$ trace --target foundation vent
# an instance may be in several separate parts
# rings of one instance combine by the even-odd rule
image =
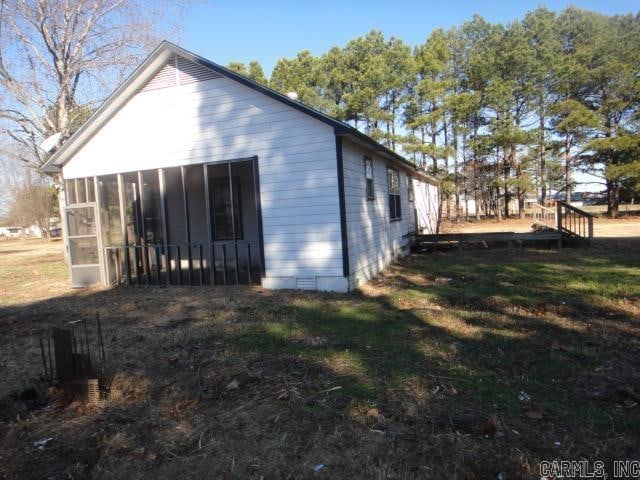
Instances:
[[[296,288],[302,290],[317,290],[317,282],[315,277],[311,277],[313,278],[296,278]]]
[[[201,65],[179,56],[175,55],[170,58],[162,69],[143,87],[141,91],[146,91],[177,86],[214,79],[223,77],[220,74]]]

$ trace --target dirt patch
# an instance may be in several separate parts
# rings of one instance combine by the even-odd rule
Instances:
[[[417,478],[535,478],[539,461],[579,455],[592,461],[631,458],[637,451],[639,423],[637,359],[640,352],[640,274],[637,244],[624,239],[624,245],[550,251],[486,251],[411,255],[352,294],[266,291],[260,288],[151,288],[70,290],[59,245],[40,244],[8,245],[0,261],[15,272],[9,277],[2,269],[0,288],[6,293],[0,305],[0,449],[3,478]],[[102,317],[107,357],[114,374],[106,406],[87,408],[42,387],[38,334],[49,327],[81,318],[93,319],[97,310]]]
[[[509,218],[505,220],[499,221],[492,219],[479,221],[461,222],[448,221],[443,223],[442,230],[445,233],[477,233],[500,232],[517,232],[522,233],[531,231],[534,220],[528,219]],[[611,219],[599,217],[594,220],[594,236],[597,238],[617,238],[640,237],[640,217],[631,217],[615,219]]]

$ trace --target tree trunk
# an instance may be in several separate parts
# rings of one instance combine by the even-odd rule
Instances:
[[[503,168],[504,190],[504,211],[505,219],[508,219],[510,214],[509,207],[510,195],[508,186],[508,182],[510,174],[510,169],[508,155],[505,147],[503,150]]]
[[[448,127],[446,119],[446,116],[443,116],[444,120],[443,121],[444,145],[445,149],[444,162],[444,180],[448,176],[449,170],[449,161],[448,156],[446,152],[448,145]],[[451,193],[447,192],[446,197],[446,202],[447,218],[450,219],[451,217],[451,209],[450,194]]]
[[[521,189],[522,188],[518,187],[517,192],[518,199],[519,217],[520,219],[524,219],[524,215],[525,213],[524,209],[525,201],[525,197],[526,191]]]
[[[570,204],[571,200],[571,157],[570,153],[571,149],[571,136],[567,135],[565,138],[565,149],[564,153],[565,161],[564,167],[565,185],[565,202]]]
[[[475,215],[476,219],[480,221],[480,206],[478,194],[478,169],[477,165],[478,159],[477,150],[477,146],[476,142],[478,133],[478,119],[477,114],[474,114],[473,129],[473,164],[474,186]]]
[[[547,194],[546,183],[546,156],[545,133],[545,121],[544,98],[544,93],[540,94],[539,115],[540,143],[540,178],[541,192],[540,201],[543,206],[545,203]]]
[[[433,175],[437,177],[437,169],[438,171],[437,163],[437,159],[436,154],[432,155],[432,161]],[[434,147],[436,144],[437,135],[433,132],[431,135],[431,142]]]
[[[466,154],[467,138],[467,134],[466,130],[463,130],[462,141],[462,158],[463,180],[463,189],[465,205],[465,220],[468,221],[469,219],[469,205],[468,186],[467,182],[468,180],[467,175]]]
[[[619,214],[619,203],[620,187],[619,182],[611,180],[606,180],[607,196],[607,216],[610,218],[617,218]]]
[[[457,132],[454,125],[452,128],[452,132],[454,144],[454,185],[455,207],[455,216],[457,222],[460,218],[460,191],[459,184],[458,149],[458,139]]]

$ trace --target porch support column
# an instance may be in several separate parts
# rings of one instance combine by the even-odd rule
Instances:
[[[211,286],[215,285],[215,255],[211,229],[211,218],[209,188],[208,167],[206,163],[203,166],[204,189],[205,201],[206,224],[207,228],[207,241],[208,239],[207,251],[209,255],[209,260],[210,282]]]
[[[166,189],[165,172],[163,168],[158,169],[158,173],[160,196],[160,202],[163,231],[164,254],[165,258],[165,280],[166,286],[171,286],[171,255],[169,249],[168,228],[166,211],[167,213],[166,198]]]
[[[180,169],[181,173],[181,178],[183,198],[184,215],[185,221],[186,238],[188,254],[188,260],[189,264],[188,271],[189,285],[193,284],[192,283],[192,261],[191,242],[190,227],[189,208],[187,190],[186,191],[185,167],[181,165]]]
[[[101,206],[99,194],[99,177],[95,176],[93,177],[94,191],[94,196],[96,207],[97,244],[99,249],[99,258],[103,260],[101,271],[102,280],[104,285],[108,285],[110,281],[109,263],[106,251],[104,250],[102,230],[101,213]],[[86,184],[88,187],[88,178]]]
[[[123,241],[125,265],[125,271],[126,285],[131,286],[131,279],[130,264],[128,238],[126,224],[125,199],[124,196],[124,187],[122,174],[117,174],[119,201],[119,205],[121,225],[121,232]]]
[[[263,232],[262,213],[261,203],[260,184],[260,175],[259,170],[258,157],[256,156],[252,158],[252,163],[254,186],[254,195],[255,199],[256,215],[258,226],[259,241],[260,265],[260,271],[261,279],[265,277],[266,275]]]
[[[146,285],[149,286],[151,273],[147,242],[146,239],[145,212],[144,203],[145,205],[144,196],[144,180],[142,171],[138,171],[139,197],[139,201],[141,220],[141,226],[142,232],[141,239],[144,269],[146,278]]]
[[[240,284],[239,283],[239,272],[238,249],[236,232],[235,225],[235,217],[234,198],[233,183],[232,170],[232,166],[231,162],[228,162],[229,188],[230,196],[231,214],[232,232],[234,245],[235,265],[235,277],[236,285]]]

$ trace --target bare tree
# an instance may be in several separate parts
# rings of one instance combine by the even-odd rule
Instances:
[[[157,43],[161,35],[174,36],[186,2],[161,0],[147,2],[134,0],[0,0],[0,131],[8,135],[26,148],[21,150],[21,160],[36,167],[44,163],[46,154],[37,147],[48,136],[59,132],[63,143],[87,115],[132,69]]]
[[[5,144],[0,149],[0,174],[2,178],[2,206],[3,216],[14,224],[23,228],[35,225],[39,228],[43,235],[48,238],[50,233],[50,219],[56,212],[56,193],[51,179],[40,175],[31,167],[18,160],[23,154],[19,150],[25,148],[19,144]]]

